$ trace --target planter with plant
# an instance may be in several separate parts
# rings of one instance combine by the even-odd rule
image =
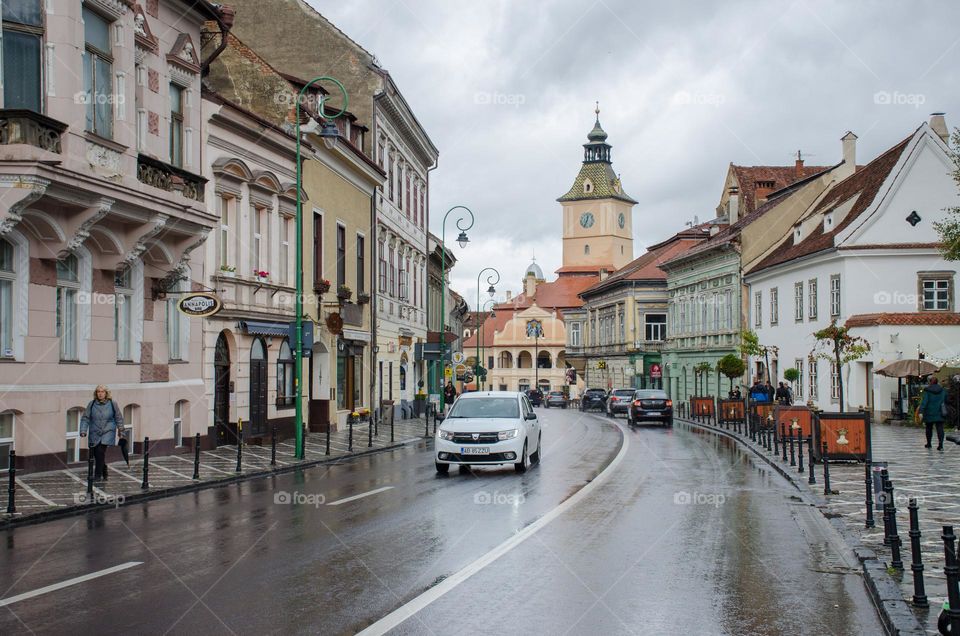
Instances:
[[[219,269],[219,275],[223,277],[235,277],[236,268],[231,266],[225,265],[221,265]]]
[[[321,294],[328,292],[331,286],[330,280],[324,279],[320,279],[314,282],[314,290]]]
[[[269,272],[264,270],[257,270],[255,269],[253,273],[255,278],[260,282],[266,282],[269,277]]]
[[[337,296],[341,301],[345,301],[350,299],[352,295],[352,290],[346,285],[340,285],[337,290]]]
[[[360,304],[366,304],[370,301],[371,295],[365,292],[361,292],[357,294],[357,302]]]

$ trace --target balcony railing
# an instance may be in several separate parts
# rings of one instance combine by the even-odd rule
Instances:
[[[640,341],[632,343],[619,343],[602,345],[584,346],[572,346],[568,345],[565,350],[567,357],[586,356],[611,355],[639,352],[661,352],[664,345],[664,341]]]
[[[204,189],[207,179],[201,176],[193,174],[184,170],[141,154],[138,158],[137,177],[139,181],[148,185],[168,191],[178,191],[185,197],[200,202],[204,202]]]
[[[0,109],[0,145],[21,144],[30,145],[54,153],[61,153],[61,137],[67,128],[66,124],[30,110],[12,109]]]

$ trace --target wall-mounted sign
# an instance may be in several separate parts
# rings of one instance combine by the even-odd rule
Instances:
[[[206,292],[195,292],[186,295],[181,298],[177,305],[178,310],[182,313],[189,316],[206,317],[216,314],[222,308],[222,304],[220,300],[216,295]]]
[[[650,367],[650,378],[662,378],[662,370],[661,365],[657,363],[653,363]]]
[[[326,323],[327,327],[331,334],[339,334],[343,327],[343,320],[338,313],[331,313],[327,316]]]

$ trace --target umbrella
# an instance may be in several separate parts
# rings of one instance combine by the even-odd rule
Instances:
[[[118,445],[121,451],[127,466],[129,467],[130,464],[129,459],[129,452],[128,441],[124,436],[119,439]]]
[[[888,377],[899,378],[923,376],[935,373],[940,367],[926,360],[910,359],[902,359],[890,362],[875,370],[874,373]]]

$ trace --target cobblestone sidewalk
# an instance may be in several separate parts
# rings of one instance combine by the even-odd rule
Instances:
[[[380,425],[369,447],[370,434],[369,425],[365,423],[354,425],[351,451],[348,429],[335,432],[330,435],[330,454],[326,455],[326,433],[309,433],[306,439],[304,460],[295,459],[295,445],[292,439],[277,442],[276,466],[271,466],[271,449],[269,442],[264,446],[244,445],[241,460],[241,471],[237,472],[237,445],[219,447],[211,451],[201,451],[199,479],[193,479],[194,455],[192,448],[184,448],[184,454],[152,456],[149,461],[149,488],[142,489],[143,461],[141,456],[131,456],[129,468],[123,461],[108,464],[108,481],[95,483],[94,497],[87,497],[87,466],[16,475],[16,511],[13,515],[5,512],[0,517],[0,525],[67,513],[93,505],[118,505],[137,498],[213,486],[217,484],[293,468],[299,465],[307,466],[399,445],[424,438],[425,427],[423,418],[395,421],[393,440],[389,423]],[[6,512],[6,496],[0,509]]]

